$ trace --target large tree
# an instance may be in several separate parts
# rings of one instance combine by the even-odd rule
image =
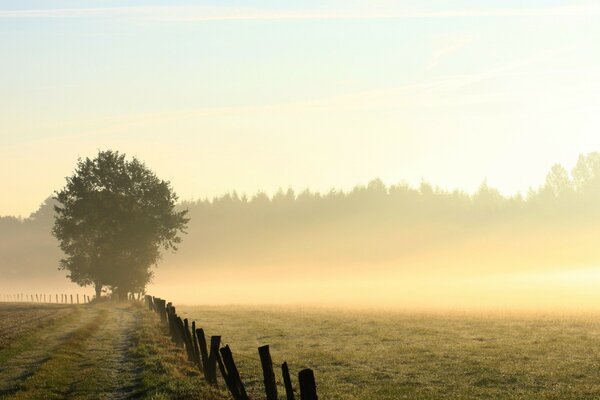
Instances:
[[[123,300],[129,292],[142,292],[152,277],[152,267],[158,263],[162,250],[177,251],[177,244],[181,242],[180,233],[184,233],[187,224],[186,211],[175,211],[177,197],[168,181],[161,180],[141,162],[135,158],[127,160],[125,154],[110,150],[99,152],[95,159],[79,159],[74,174],[67,178],[66,186],[55,194],[55,221],[52,234],[60,241],[60,247],[67,256],[60,261],[60,269],[68,270],[68,277],[80,286],[94,285],[98,298],[104,286],[113,289]]]

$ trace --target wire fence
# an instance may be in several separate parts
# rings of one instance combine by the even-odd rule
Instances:
[[[242,381],[231,350],[229,345],[221,346],[221,336],[216,335],[210,336],[208,342],[203,328],[197,327],[195,321],[190,322],[177,315],[175,305],[160,298],[147,295],[143,298],[146,306],[160,316],[161,322],[168,331],[172,341],[186,353],[188,361],[199,369],[207,382],[213,385],[217,385],[217,370],[234,400],[250,400],[246,386]],[[294,388],[288,363],[284,361],[280,366],[273,363],[270,352],[269,345],[258,347],[258,357],[238,353],[236,357],[259,363],[262,367],[264,388],[267,400],[278,400],[278,392],[275,371],[281,369],[286,400],[295,400],[298,393],[300,400],[318,400],[315,379],[313,369],[305,368],[299,371],[297,378],[299,391]]]
[[[86,294],[74,293],[57,293],[53,294],[43,293],[0,293],[0,302],[23,303],[54,304],[86,304],[91,302],[93,298]]]

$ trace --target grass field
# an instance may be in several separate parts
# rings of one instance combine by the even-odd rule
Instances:
[[[224,342],[230,345],[244,381],[256,398],[262,398],[262,380],[256,347],[270,343],[274,363],[289,362],[293,375],[306,366],[314,369],[320,398],[331,399],[600,399],[600,316],[578,316],[503,314],[446,314],[376,313],[283,308],[221,307],[177,307],[181,315],[197,321],[207,334],[221,334]],[[276,378],[281,381],[279,369]]]
[[[227,393],[223,390],[217,390],[205,384],[198,371],[187,363],[180,349],[175,348],[164,332],[155,316],[139,305],[106,302],[92,305],[48,305],[16,303],[0,303],[0,399],[155,399],[196,399],[211,400],[228,399]]]
[[[178,306],[180,315],[197,321],[208,335],[219,334],[232,349],[243,379],[254,400],[264,398],[262,377],[257,346],[270,343],[274,363],[288,362],[293,376],[304,367],[314,368],[320,399],[600,399],[600,315],[450,314],[359,312],[311,309],[307,308]],[[156,316],[139,305],[107,303],[80,306],[62,305],[0,304],[0,399],[183,399],[222,400],[230,398],[221,384],[219,390],[208,386],[197,369],[187,362],[181,349],[174,347]],[[280,399],[285,392],[280,387]]]

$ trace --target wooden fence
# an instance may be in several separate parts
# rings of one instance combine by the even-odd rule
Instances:
[[[168,330],[173,342],[185,351],[189,362],[193,363],[203,374],[206,381],[213,385],[217,385],[217,368],[234,400],[250,400],[235,363],[233,355],[229,345],[221,346],[221,336],[211,336],[208,343],[203,329],[196,326],[195,320],[190,325],[188,319],[182,319],[177,315],[175,306],[163,299],[146,295],[144,300],[148,308],[158,314],[162,322]],[[262,368],[266,400],[277,400],[278,396],[274,369],[268,344],[257,348]],[[314,374],[312,369],[303,369],[298,374],[298,378],[300,393],[300,400],[318,400]],[[287,361],[281,365],[281,369],[287,400],[295,400],[295,395]]]
[[[85,294],[68,294],[64,293],[54,294],[40,294],[14,293],[12,294],[0,294],[0,302],[9,302],[32,303],[55,304],[84,304],[92,302],[92,297]]]

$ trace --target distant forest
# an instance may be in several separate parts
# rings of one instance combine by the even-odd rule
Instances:
[[[167,255],[161,268],[201,270],[205,268],[250,268],[254,265],[270,265],[285,268],[304,265],[391,264],[406,265],[409,258],[427,257],[433,254],[452,254],[451,249],[471,243],[464,251],[485,253],[476,261],[501,259],[511,254],[518,258],[533,258],[540,262],[550,259],[555,263],[577,262],[581,264],[595,262],[600,253],[597,249],[600,215],[600,152],[580,156],[576,165],[570,172],[558,164],[551,168],[543,185],[523,195],[507,197],[485,183],[473,194],[436,188],[425,182],[416,188],[403,184],[387,186],[377,179],[346,192],[333,190],[327,193],[281,191],[270,197],[261,192],[249,198],[232,193],[217,198],[181,203],[180,207],[188,209],[191,220],[179,252]],[[0,217],[0,272],[7,282],[13,280],[42,279],[47,275],[65,274],[56,271],[61,255],[50,232],[53,221],[53,200],[48,199],[29,218]]]

